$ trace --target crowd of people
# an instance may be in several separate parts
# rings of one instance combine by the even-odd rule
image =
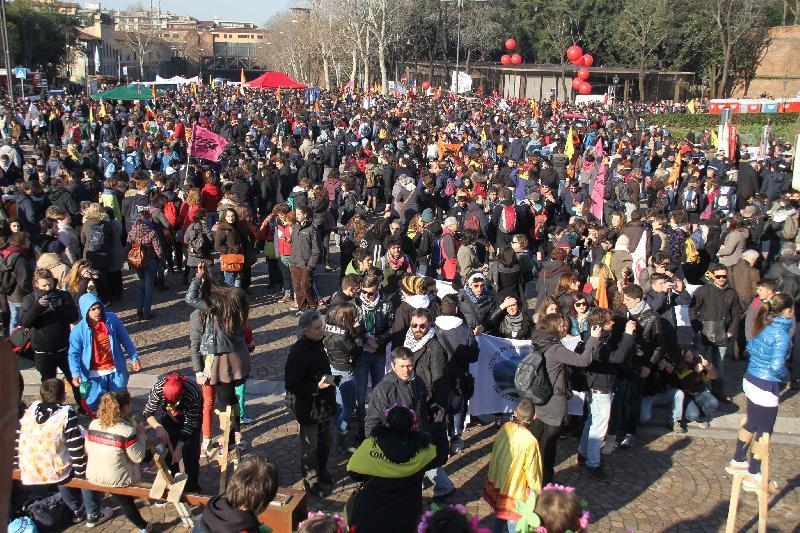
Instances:
[[[469,369],[482,355],[477,340],[482,334],[529,342],[544,359],[552,394],[535,402],[524,393],[514,413],[499,413],[484,497],[496,514],[495,531],[511,531],[535,513],[551,532],[586,529],[586,518],[570,490],[554,490],[556,453],[565,424],[580,436],[577,454],[587,476],[605,482],[602,455],[635,446],[638,426],[652,418],[654,404],[668,404],[668,429],[683,434],[691,422],[707,429],[720,403],[730,402],[739,385],[725,380],[730,360],[749,359],[743,385],[748,411],[729,469],[749,469],[755,485],[760,465],[746,456],[749,441],[773,430],[781,387],[800,378],[800,349],[793,317],[800,297],[800,193],[791,189],[792,146],[774,138],[766,151],[738,144],[735,151],[717,150],[709,131],[689,131],[683,139],[640,117],[647,106],[592,104],[579,108],[567,102],[491,98],[451,99],[325,93],[311,105],[298,95],[202,87],[142,102],[93,102],[81,96],[56,97],[4,107],[0,167],[3,201],[0,217],[0,295],[4,331],[33,359],[42,379],[41,400],[21,412],[19,463],[25,485],[55,484],[75,519],[91,527],[111,517],[89,490],[78,494],[62,485],[73,475],[110,487],[137,484],[154,442],[165,447],[169,465],[186,464],[187,490],[200,491],[199,460],[221,451],[213,432],[213,405],[232,409],[232,447],[246,451],[245,389],[255,342],[248,321],[251,294],[265,290],[298,317],[298,337],[285,359],[286,406],[299,425],[299,463],[303,486],[313,496],[326,497],[337,483],[328,468],[330,454],[350,456],[346,469],[359,484],[347,504],[346,522],[362,531],[445,531],[449,519],[475,530],[462,508],[423,513],[422,480],[432,482],[435,501],[447,501],[458,489],[446,472],[447,458],[463,452],[469,402],[478,379]],[[142,369],[136,347],[113,309],[121,305],[125,271],[136,274],[136,321],[152,320],[154,291],[169,291],[168,281],[185,288],[193,375],[159,376],[140,417],[131,416],[128,374]],[[232,524],[247,532],[277,487],[276,467],[256,456],[240,465],[226,491],[202,511],[204,531],[225,531]],[[220,161],[193,160],[189,149],[193,125],[209,129],[228,141]],[[41,465],[30,442],[60,442],[57,464]],[[149,528],[130,497],[115,497],[126,517],[143,532]],[[566,413],[572,391],[585,392],[585,415],[574,420]],[[314,515],[304,531],[336,531],[337,519]],[[254,264],[266,261],[267,288],[252,284]],[[323,272],[337,272],[340,280],[332,296],[323,289]],[[254,478],[268,480],[257,501],[247,487]],[[83,443],[75,412],[91,419]],[[69,408],[59,369],[70,386],[76,409]]]

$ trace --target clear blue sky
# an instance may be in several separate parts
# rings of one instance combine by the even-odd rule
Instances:
[[[253,22],[260,26],[273,14],[301,2],[289,0],[193,0],[161,0],[161,10],[179,14],[189,15],[202,20],[209,20],[216,16],[220,19]],[[151,0],[99,0],[103,9],[123,9],[138,4],[148,8]]]

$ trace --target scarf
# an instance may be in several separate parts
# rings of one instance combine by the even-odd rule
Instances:
[[[376,294],[376,298],[373,302],[369,302],[364,299],[360,300],[362,309],[364,314],[364,324],[365,332],[370,333],[374,331],[375,325],[375,310],[377,306],[380,301],[380,296]]]
[[[421,350],[434,336],[435,332],[435,327],[431,326],[428,332],[421,339],[417,340],[414,338],[412,329],[408,329],[404,342],[404,346],[414,352]]]
[[[649,305],[643,300],[640,300],[639,304],[638,304],[633,308],[628,311],[628,316],[638,316],[646,310],[650,309]]]
[[[513,316],[506,314],[505,320],[511,332],[514,333],[520,332],[522,327],[523,321],[523,313],[519,312],[517,315]]]
[[[404,301],[409,304],[412,308],[417,309],[427,309],[430,304],[430,300],[427,294],[420,295],[403,295]]]
[[[388,253],[386,256],[386,262],[390,270],[399,271],[406,269],[406,258],[405,254],[401,254],[400,258],[396,259],[392,258]]]
[[[465,288],[465,294],[474,305],[476,305],[485,301],[489,298],[489,290],[485,290],[480,296],[475,296],[471,289]]]

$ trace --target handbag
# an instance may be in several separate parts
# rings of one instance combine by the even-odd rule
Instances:
[[[30,329],[17,326],[8,337],[8,341],[12,346],[12,350],[17,353],[24,352],[30,348],[31,340],[31,333]]]
[[[59,531],[72,525],[73,514],[58,492],[49,496],[35,501],[27,507],[27,513],[33,520],[39,529],[43,531]]]
[[[245,258],[243,254],[222,254],[221,257],[221,270],[224,272],[241,272],[243,269],[245,261]]]
[[[725,324],[724,320],[709,320],[707,321],[702,321],[702,335],[707,343],[718,347],[725,346],[727,340]]]

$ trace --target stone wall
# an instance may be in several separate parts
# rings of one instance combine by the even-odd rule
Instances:
[[[800,50],[800,25],[774,27],[769,30],[771,42],[756,72],[755,78],[751,82],[745,95],[744,87],[737,87],[734,92],[733,97],[743,97],[758,98],[763,92],[769,96],[777,98],[796,97],[800,91],[800,62],[797,55]]]

